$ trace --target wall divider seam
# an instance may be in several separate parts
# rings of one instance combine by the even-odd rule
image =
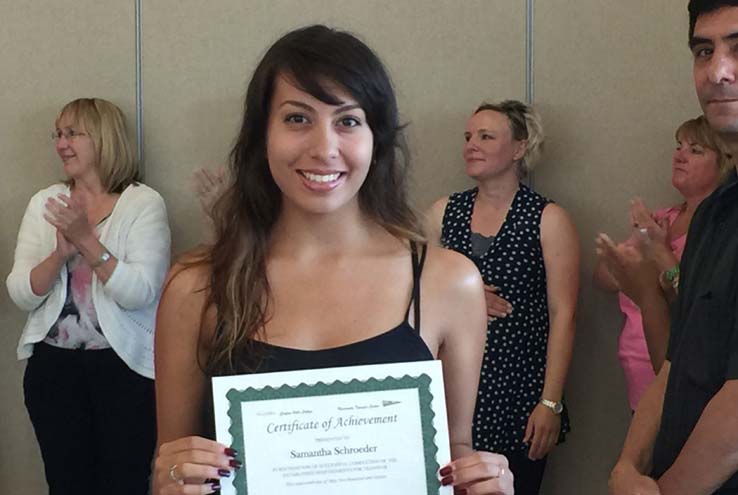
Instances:
[[[143,124],[143,95],[142,72],[142,24],[141,20],[142,10],[142,0],[134,0],[135,4],[135,92],[136,104],[135,123],[138,158],[141,176],[145,176],[144,151]]]
[[[525,53],[526,61],[525,65],[526,103],[530,105],[534,102],[535,77],[534,70],[534,10],[535,0],[526,0],[525,31]],[[528,175],[526,180],[529,187],[533,188],[533,172],[531,171]]]
[[[526,103],[532,104],[534,100],[534,49],[533,42],[534,33],[533,29],[534,25],[534,4],[535,0],[526,0],[526,27],[525,31],[526,35],[525,41],[526,47]]]

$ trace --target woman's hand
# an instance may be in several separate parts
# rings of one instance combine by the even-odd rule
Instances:
[[[656,221],[654,215],[650,212],[641,198],[636,198],[630,201],[630,213],[631,225],[646,237],[651,243],[669,245],[668,221],[665,229],[665,226]]]
[[[209,218],[212,218],[212,210],[215,203],[225,190],[226,184],[225,167],[220,167],[214,171],[210,171],[204,168],[200,168],[195,170],[192,175],[192,179],[193,189],[200,202],[202,210]]]
[[[203,494],[208,494],[220,489],[220,479],[232,476],[233,470],[241,467],[241,462],[235,459],[237,452],[211,440],[195,436],[190,436],[163,444],[159,447],[153,473],[154,495]]]
[[[514,495],[513,475],[509,468],[507,458],[501,455],[483,451],[478,451],[467,456],[456,459],[440,469],[441,482],[443,486],[453,485],[456,495]]]
[[[561,427],[561,419],[560,415],[555,414],[551,409],[539,403],[534,409],[530,415],[527,424],[525,433],[524,442],[529,444],[529,452],[528,457],[532,460],[538,460],[544,458],[555,445],[558,439]]]
[[[494,318],[504,318],[512,313],[512,305],[507,300],[496,294],[499,292],[499,288],[491,285],[485,285],[484,288],[488,316]]]
[[[638,304],[642,299],[644,293],[655,290],[660,292],[659,273],[655,263],[645,258],[639,248],[625,243],[616,245],[608,235],[601,232],[596,239],[596,253],[605,264],[616,281],[622,292]]]
[[[70,242],[78,247],[83,241],[91,236],[95,237],[94,229],[89,223],[84,205],[80,202],[64,194],[59,194],[56,199],[50,197],[45,204],[46,210],[43,217],[52,225]]]
[[[644,202],[639,197],[631,201],[631,205],[630,214],[631,222],[635,230],[636,247],[640,248],[648,257],[656,263],[661,271],[668,269],[678,263],[677,259],[674,255],[671,248],[671,236],[669,231],[670,227],[668,218],[664,218],[657,220],[654,216],[646,207]]]
[[[59,259],[65,262],[74,255],[78,253],[78,249],[71,242],[67,240],[61,232],[58,229],[56,232],[56,238],[57,242],[55,252]]]

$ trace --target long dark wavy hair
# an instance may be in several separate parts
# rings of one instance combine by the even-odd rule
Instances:
[[[268,321],[271,298],[266,266],[270,234],[281,212],[282,200],[281,192],[272,177],[267,163],[266,142],[269,113],[277,76],[282,74],[298,87],[326,104],[337,105],[342,101],[330,91],[328,84],[336,84],[347,91],[363,109],[373,134],[374,146],[371,167],[358,195],[361,211],[399,239],[423,241],[421,222],[407,201],[407,183],[409,158],[392,85],[387,71],[375,53],[352,34],[316,24],[289,32],[271,46],[256,68],[247,90],[242,125],[229,159],[232,182],[214,206],[215,243],[204,252],[199,262],[208,264],[211,269],[208,307],[216,307],[218,325],[203,365],[205,372],[212,375],[249,371],[255,366],[252,359],[257,352],[255,342]]]

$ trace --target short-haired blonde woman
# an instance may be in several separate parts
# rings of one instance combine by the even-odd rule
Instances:
[[[487,343],[480,377],[473,429],[474,449],[498,452],[506,456],[515,475],[515,494],[538,494],[547,455],[569,426],[562,402],[565,381],[571,357],[575,328],[574,318],[579,282],[579,244],[575,227],[563,209],[521,183],[540,153],[544,138],[539,115],[529,106],[517,101],[504,101],[497,104],[482,104],[467,121],[463,153],[467,175],[477,183],[476,187],[441,199],[434,204],[429,214],[430,230],[435,241],[470,258],[476,265],[483,278],[487,302]]]
[[[19,342],[18,359],[28,359],[24,380],[25,402],[41,448],[50,495],[71,494],[145,494],[156,439],[153,352],[154,320],[160,292],[169,265],[170,236],[165,205],[159,194],[139,181],[138,168],[121,110],[109,101],[87,97],[67,103],[56,120],[53,137],[66,180],[39,191],[31,199],[20,225],[13,268],[7,279],[8,292],[18,307],[30,313]]]
[[[668,273],[672,283],[677,282],[678,266],[686,243],[689,226],[694,213],[703,200],[717,188],[725,176],[733,167],[730,155],[725,151],[727,147],[702,116],[682,122],[675,132],[676,144],[671,163],[671,183],[684,200],[679,204],[649,212],[641,198],[631,201],[630,216],[632,235],[621,244],[643,250],[642,254],[649,258],[655,273]],[[656,332],[658,326],[644,327],[640,307],[622,291],[620,285],[609,269],[606,258],[601,258],[595,270],[594,282],[605,291],[618,292],[619,306],[625,318],[618,344],[618,357],[624,372],[630,408],[635,411],[641,397],[655,378],[665,359],[669,332]]]

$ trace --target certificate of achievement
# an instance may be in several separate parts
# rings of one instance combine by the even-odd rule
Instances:
[[[221,479],[221,493],[225,495],[362,495],[391,494],[424,495],[451,495],[452,487],[441,487],[438,476],[438,469],[450,461],[449,441],[441,361],[414,362],[218,377],[212,379],[217,440],[237,450],[244,465],[232,477]]]

